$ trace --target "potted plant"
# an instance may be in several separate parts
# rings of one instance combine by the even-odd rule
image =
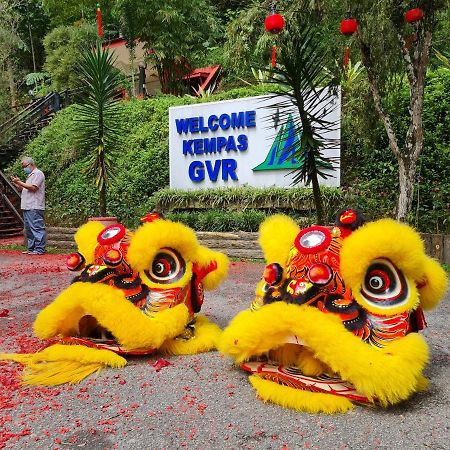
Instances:
[[[86,173],[93,178],[98,189],[99,195],[99,212],[101,217],[92,218],[89,220],[99,220],[108,225],[117,221],[115,217],[107,217],[107,189],[114,177],[114,156],[121,139],[121,135],[123,114],[119,104],[122,81],[122,75],[118,69],[114,67],[115,58],[113,54],[99,42],[94,48],[82,52],[80,61],[78,65],[81,74],[82,88],[82,104],[76,106],[75,121],[77,125],[77,145],[86,157]]]

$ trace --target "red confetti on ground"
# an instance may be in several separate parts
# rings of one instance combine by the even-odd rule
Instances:
[[[153,365],[154,368],[156,372],[158,372],[163,368],[168,366],[172,364],[170,362],[166,360],[161,358],[162,359],[158,359]]]
[[[0,317],[7,317],[9,313],[9,310],[7,309],[3,309],[1,310],[0,311]]]

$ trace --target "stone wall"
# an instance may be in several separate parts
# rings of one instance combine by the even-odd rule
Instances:
[[[197,232],[198,239],[204,245],[216,250],[222,251],[230,257],[248,259],[263,259],[263,254],[258,243],[258,233],[254,232]],[[450,264],[450,235],[432,234],[421,234],[426,246],[427,253],[442,263]],[[65,249],[69,251],[75,250],[75,243],[73,238],[76,228],[48,227],[48,245],[54,247]]]

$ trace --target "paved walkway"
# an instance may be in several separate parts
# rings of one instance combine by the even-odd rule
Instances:
[[[20,388],[17,383],[18,365],[0,361],[0,447],[22,449],[164,449],[385,449],[447,449],[449,444],[450,407],[448,403],[450,374],[448,369],[449,351],[448,327],[450,312],[448,297],[437,311],[427,314],[428,328],[425,333],[431,349],[431,362],[426,372],[432,381],[430,390],[397,407],[386,410],[357,407],[350,413],[331,416],[296,413],[257,400],[245,374],[233,367],[230,361],[215,352],[201,355],[165,358],[172,364],[156,372],[152,365],[159,356],[130,359],[127,367],[120,370],[105,370],[97,378],[91,377],[79,385],[50,388]],[[65,257],[61,255],[27,256],[15,251],[0,251],[0,311],[8,310],[6,317],[0,317],[0,351],[30,352],[38,349],[39,341],[32,337],[32,323],[39,310],[53,299],[69,283],[72,276],[65,268]],[[263,264],[239,262],[232,264],[230,277],[215,293],[207,293],[204,312],[223,327],[239,311],[248,306],[256,283],[262,273]]]

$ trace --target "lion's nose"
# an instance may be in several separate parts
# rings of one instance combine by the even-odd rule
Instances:
[[[326,285],[331,281],[333,273],[329,265],[322,263],[316,263],[309,267],[308,274],[308,278],[311,283],[318,285]]]

